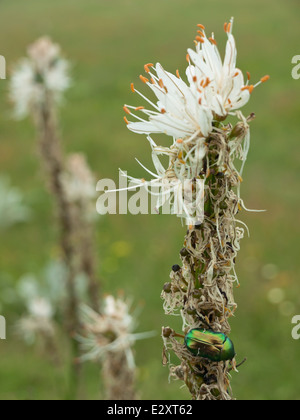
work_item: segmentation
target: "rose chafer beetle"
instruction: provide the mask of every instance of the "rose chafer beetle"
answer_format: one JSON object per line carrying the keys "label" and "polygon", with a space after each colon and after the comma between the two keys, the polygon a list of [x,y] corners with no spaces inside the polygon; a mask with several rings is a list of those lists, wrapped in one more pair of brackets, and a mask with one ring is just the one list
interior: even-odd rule
{"label": "rose chafer beetle", "polygon": [[188,350],[195,356],[206,358],[212,361],[217,362],[231,360],[233,360],[236,354],[233,343],[224,333],[216,332],[210,330],[198,329],[192,329],[185,337],[185,344]]}

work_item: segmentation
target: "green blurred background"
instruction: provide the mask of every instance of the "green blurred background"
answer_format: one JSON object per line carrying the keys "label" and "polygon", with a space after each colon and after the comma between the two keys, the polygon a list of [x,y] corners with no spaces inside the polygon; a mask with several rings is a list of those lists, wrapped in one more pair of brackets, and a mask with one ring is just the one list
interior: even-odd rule
{"label": "green blurred background", "polygon": [[[238,361],[247,356],[248,360],[232,378],[233,392],[238,399],[299,399],[300,342],[291,339],[292,316],[300,313],[299,264],[299,173],[300,165],[299,120],[300,109],[299,94],[300,82],[291,79],[292,57],[299,54],[299,0],[254,0],[250,2],[233,0],[151,0],[2,0],[0,17],[1,49],[10,69],[16,60],[25,55],[26,46],[40,36],[47,34],[60,44],[65,54],[73,63],[73,84],[61,113],[61,123],[66,152],[84,151],[98,178],[111,178],[117,180],[119,167],[138,177],[143,177],[145,172],[135,163],[134,156],[151,168],[149,146],[145,138],[129,132],[123,124],[123,103],[137,103],[130,90],[130,81],[138,82],[144,63],[160,61],[169,72],[178,69],[184,74],[186,49],[193,45],[197,22],[205,24],[208,32],[214,31],[222,50],[225,44],[223,23],[235,15],[234,31],[238,47],[238,66],[244,71],[249,70],[255,81],[265,74],[271,74],[271,81],[256,89],[244,113],[256,112],[257,118],[252,124],[252,146],[244,176],[242,193],[248,208],[268,209],[266,213],[242,213],[241,218],[251,229],[251,238],[244,238],[237,267],[242,288],[236,290],[236,298],[239,308],[232,320],[232,335],[238,354]],[[161,325],[179,326],[178,320],[163,315],[160,293],[172,265],[179,262],[178,254],[185,232],[176,216],[112,216],[99,217],[96,233],[99,247],[98,257],[101,276],[105,279],[104,289],[108,292],[123,289],[138,302],[142,300],[144,307],[140,320],[140,331],[155,330],[159,333],[155,339],[139,342],[136,346],[140,393],[143,399],[183,399],[189,397],[179,382],[168,384],[168,370],[161,365],[161,341],[159,336]],[[26,201],[34,211],[30,223],[15,227],[1,236],[0,253],[1,272],[16,281],[26,272],[38,274],[51,258],[59,254],[54,244],[57,232],[53,231],[53,209],[49,195],[45,191],[36,148],[35,132],[30,121],[13,122],[7,98],[8,81],[0,81],[0,167],[24,193]],[[32,348],[27,348],[15,338],[11,326],[15,319],[14,313],[5,313],[8,323],[8,340],[0,342],[0,399],[61,399],[65,372],[55,370]],[[86,369],[86,387],[82,398],[98,398],[98,367],[90,364]],[[275,289],[281,289],[282,299],[277,305],[271,302]]]}

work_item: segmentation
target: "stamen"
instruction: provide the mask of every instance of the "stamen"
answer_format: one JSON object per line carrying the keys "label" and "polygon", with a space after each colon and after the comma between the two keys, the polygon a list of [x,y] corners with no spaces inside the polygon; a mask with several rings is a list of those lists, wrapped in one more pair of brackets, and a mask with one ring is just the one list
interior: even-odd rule
{"label": "stamen", "polygon": [[197,24],[197,28],[198,27],[203,30],[205,30],[205,26],[201,24]]}
{"label": "stamen", "polygon": [[180,80],[180,74],[178,69],[177,68],[176,73],[177,76]]}
{"label": "stamen", "polygon": [[145,109],[145,107],[141,106],[140,107],[136,107],[135,110],[135,111],[139,111]]}
{"label": "stamen", "polygon": [[248,90],[251,95],[254,89],[254,85],[250,85],[252,86],[246,86],[242,88],[242,91]]}
{"label": "stamen", "polygon": [[227,33],[228,24],[229,23],[225,22],[224,27],[225,32]]}
{"label": "stamen", "polygon": [[166,112],[166,111],[163,107],[161,110],[162,115],[163,114],[167,113]]}
{"label": "stamen", "polygon": [[129,122],[127,118],[125,117],[124,116],[124,120],[127,125],[129,125]]}
{"label": "stamen", "polygon": [[177,143],[180,144],[184,143],[183,142],[183,139],[179,138],[181,139],[177,139]]}
{"label": "stamen", "polygon": [[204,33],[202,31],[198,30],[197,32],[203,39],[205,37]]}
{"label": "stamen", "polygon": [[188,54],[187,53],[186,58],[187,62],[190,63],[190,55]]}
{"label": "stamen", "polygon": [[150,71],[150,67],[151,67],[155,66],[151,63],[147,63],[149,64],[145,64],[144,68],[147,73],[151,72]]}
{"label": "stamen", "polygon": [[123,108],[123,109],[129,116],[131,113],[131,111],[127,108],[126,104]]}
{"label": "stamen", "polygon": [[227,33],[230,33],[231,31],[232,23],[230,22],[227,27]]}
{"label": "stamen", "polygon": [[233,77],[237,77],[239,75],[239,71],[238,73],[237,71]]}
{"label": "stamen", "polygon": [[140,92],[137,90],[133,90],[138,94],[147,102],[155,109],[158,111],[160,111],[158,107],[144,95]]}
{"label": "stamen", "polygon": [[196,82],[197,82],[197,76],[193,76],[193,81]]}
{"label": "stamen", "polygon": [[216,40],[212,37],[211,37],[208,39],[212,42],[211,43],[217,46],[217,44]]}
{"label": "stamen", "polygon": [[131,89],[134,94],[135,92],[134,83],[131,83]]}
{"label": "stamen", "polygon": [[203,88],[206,88],[211,82],[209,78],[207,78],[203,86]]}
{"label": "stamen", "polygon": [[250,81],[251,77],[251,75],[248,71],[247,74],[248,81]]}
{"label": "stamen", "polygon": [[205,41],[202,37],[198,36],[196,36],[196,40],[201,43],[203,44]]}
{"label": "stamen", "polygon": [[140,79],[143,83],[147,84],[145,83],[149,83],[149,79],[148,79],[145,77],[141,75],[140,74]]}

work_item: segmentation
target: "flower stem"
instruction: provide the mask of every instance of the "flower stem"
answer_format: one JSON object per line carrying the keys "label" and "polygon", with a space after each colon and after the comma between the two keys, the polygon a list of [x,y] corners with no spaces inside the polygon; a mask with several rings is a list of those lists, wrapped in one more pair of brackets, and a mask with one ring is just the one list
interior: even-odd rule
{"label": "flower stem", "polygon": [[66,329],[70,338],[71,342],[72,361],[70,371],[70,382],[69,399],[76,398],[76,394],[79,380],[79,366],[72,362],[79,357],[79,343],[72,338],[79,329],[78,302],[76,294],[76,290],[75,281],[77,273],[76,262],[76,250],[74,242],[74,230],[72,208],[65,196],[62,183],[63,163],[63,154],[61,149],[61,145],[58,133],[54,108],[51,103],[49,96],[36,115],[36,120],[39,129],[40,149],[40,153],[44,163],[48,177],[49,186],[56,200],[60,230],[60,243],[63,255],[64,261],[68,270],[66,285],[68,294],[68,301],[66,317]]}
{"label": "flower stem", "polygon": [[[222,131],[218,130],[210,135],[206,140],[206,155],[204,159],[205,164],[200,174],[205,180],[204,220],[202,224],[189,228],[184,241],[184,247],[180,252],[182,267],[171,272],[171,281],[163,292],[165,314],[174,315],[180,311],[183,321],[183,331],[186,335],[191,329],[198,328],[219,332],[229,335],[231,330],[229,323],[229,319],[237,308],[233,295],[234,283],[238,281],[235,272],[235,265],[237,254],[240,248],[240,241],[244,235],[244,230],[239,226],[235,216],[241,209],[240,199],[234,191],[241,184],[241,178],[234,166],[233,146],[241,144],[241,133],[234,138],[230,138],[232,131],[230,125]],[[178,340],[179,335],[169,328],[163,328],[163,337],[166,351],[171,350],[177,355],[181,362],[180,366],[171,366],[171,375],[184,381],[193,399],[202,400],[224,400],[233,399],[229,379],[229,373],[235,365],[235,361],[213,361],[192,355],[184,344]]]}

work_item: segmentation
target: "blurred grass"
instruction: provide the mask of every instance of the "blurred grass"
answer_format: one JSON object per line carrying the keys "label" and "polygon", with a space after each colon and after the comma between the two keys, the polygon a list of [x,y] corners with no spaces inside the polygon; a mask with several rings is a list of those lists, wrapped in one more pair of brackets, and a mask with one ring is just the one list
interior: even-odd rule
{"label": "blurred grass", "polygon": [[[271,0],[246,2],[215,0],[154,0],[150,2],[130,0],[2,0],[0,20],[1,34],[1,54],[5,56],[9,67],[24,54],[26,46],[40,36],[47,34],[60,44],[73,63],[74,84],[67,96],[67,103],[62,112],[62,129],[66,151],[84,151],[98,177],[117,179],[119,166],[137,177],[145,176],[134,160],[136,156],[148,166],[150,159],[148,145],[143,137],[128,132],[123,123],[122,103],[138,104],[129,89],[130,81],[136,81],[146,62],[160,61],[167,70],[184,72],[186,48],[192,45],[196,23],[204,23],[209,31],[214,31],[220,46],[226,44],[222,26],[233,14],[236,18],[234,32],[237,39],[239,68],[250,71],[255,81],[267,73],[273,77],[269,83],[256,90],[244,113],[256,112],[257,118],[252,125],[252,146],[244,177],[243,194],[248,207],[268,209],[266,214],[243,213],[240,218],[249,225],[252,235],[244,240],[237,268],[241,284],[235,295],[240,308],[232,322],[232,336],[238,352],[238,360],[248,356],[248,361],[232,379],[234,394],[240,399],[298,399],[300,390],[299,376],[299,343],[291,339],[291,317],[300,312],[299,276],[300,272],[299,257],[299,151],[299,83],[291,78],[291,58],[299,52],[299,2],[295,0]],[[189,396],[179,383],[168,384],[168,371],[161,366],[161,343],[159,335],[161,325],[178,326],[178,320],[163,316],[160,293],[172,265],[177,262],[184,233],[177,218],[168,216],[124,216],[100,217],[97,233],[101,274],[105,279],[105,291],[124,290],[138,301],[145,302],[140,321],[140,330],[157,330],[158,336],[151,341],[140,342],[136,347],[140,390],[144,399],[180,399]],[[14,184],[22,189],[29,204],[33,207],[34,217],[31,223],[11,229],[2,239],[0,246],[0,272],[9,273],[15,279],[27,272],[36,272],[57,254],[51,202],[44,188],[32,125],[27,121],[16,123],[11,120],[11,110],[6,100],[7,81],[0,81],[0,162],[1,172],[9,173]],[[62,372],[55,373],[37,352],[22,347],[9,329],[7,342],[0,341],[0,399],[59,399],[64,376]],[[284,312],[267,300],[268,291],[276,287],[283,288],[292,310]],[[98,370],[96,366],[88,366],[85,398],[96,398]],[[262,268],[267,264],[276,264],[278,273],[267,280]],[[128,243],[129,256],[123,257],[117,251],[119,241]],[[10,324],[15,314],[5,314]]]}

